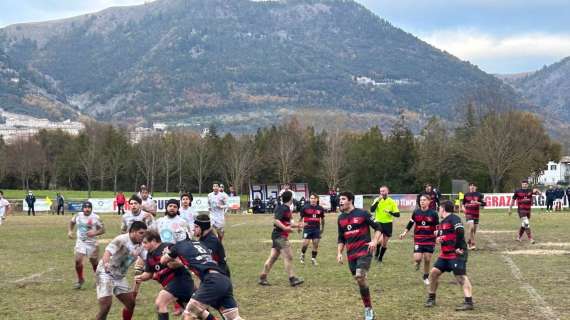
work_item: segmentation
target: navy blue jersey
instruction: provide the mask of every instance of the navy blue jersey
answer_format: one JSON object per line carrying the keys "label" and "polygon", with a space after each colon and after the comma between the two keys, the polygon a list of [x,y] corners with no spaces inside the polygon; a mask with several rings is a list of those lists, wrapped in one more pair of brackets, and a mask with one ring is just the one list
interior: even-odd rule
{"label": "navy blue jersey", "polygon": [[369,212],[356,208],[349,213],[341,213],[338,218],[338,243],[341,243],[345,244],[347,251],[347,259],[350,261],[356,260],[360,257],[368,255],[368,243],[371,241],[370,226],[375,230],[380,230],[380,226],[373,218]]}
{"label": "navy blue jersey", "polygon": [[184,240],[170,246],[170,256],[174,258],[179,257],[183,264],[199,277],[202,280],[209,270],[214,270],[218,272],[223,273],[219,266],[212,257],[209,250],[203,244],[198,241],[188,240]]}
{"label": "navy blue jersey", "polygon": [[324,219],[325,214],[325,210],[320,205],[314,206],[309,205],[311,204],[306,204],[300,211],[300,217],[304,223],[304,229],[320,229],[321,223],[321,219]]}
{"label": "navy blue jersey", "polygon": [[435,246],[435,242],[436,238],[434,232],[436,231],[436,227],[439,223],[439,219],[438,215],[434,210],[430,209],[426,211],[422,211],[421,209],[416,209],[413,213],[411,218],[406,228],[409,230],[414,224],[414,241],[415,245],[431,246]]}
{"label": "navy blue jersey", "polygon": [[[274,215],[274,219],[280,221],[284,226],[289,227],[291,224],[292,214],[289,205],[279,204],[275,210]],[[289,231],[284,230],[275,225],[272,234],[272,239],[276,239],[282,237],[287,239],[289,235]]]}
{"label": "navy blue jersey", "polygon": [[213,260],[217,262],[219,266],[224,272],[229,277],[229,269],[226,262],[226,257],[225,250],[222,244],[217,236],[212,232],[208,232],[199,239],[202,244],[210,250]]}

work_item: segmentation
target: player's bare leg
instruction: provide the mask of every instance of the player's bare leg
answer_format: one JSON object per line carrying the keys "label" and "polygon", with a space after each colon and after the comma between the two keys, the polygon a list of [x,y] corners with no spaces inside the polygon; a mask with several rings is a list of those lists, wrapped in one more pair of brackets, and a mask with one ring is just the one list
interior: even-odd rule
{"label": "player's bare leg", "polygon": [[224,228],[220,228],[214,227],[215,230],[218,237],[220,241],[221,242],[222,242],[224,235]]}
{"label": "player's bare leg", "polygon": [[227,320],[245,320],[244,318],[240,317],[239,313],[239,309],[236,307],[237,308],[226,309],[222,309],[221,312],[222,316]]}
{"label": "player's bare leg", "polygon": [[465,275],[459,275],[461,276],[456,276],[456,279],[459,285],[462,287],[464,295],[465,302],[461,305],[456,308],[457,311],[460,311],[473,310],[472,290],[472,286],[470,281],[468,277]]}
{"label": "player's bare leg", "polygon": [[96,271],[99,259],[99,250],[98,245],[96,248],[89,258],[90,263],[92,267],[93,272],[95,273]]}
{"label": "player's bare leg", "polygon": [[272,248],[270,254],[268,258],[264,264],[262,272],[260,275],[259,284],[264,285],[269,285],[268,281],[267,280],[267,276],[269,273],[272,267],[279,257],[280,255],[280,250],[276,249],[277,248]]}
{"label": "player's bare leg", "polygon": [[155,304],[157,311],[159,320],[166,320],[169,318],[168,311],[168,305],[174,302],[176,302],[176,298],[172,294],[165,290],[161,290],[157,296],[155,300]]}
{"label": "player's bare leg", "polygon": [[415,267],[416,271],[418,271],[420,267],[421,262],[423,257],[423,254],[421,253],[414,253],[413,256],[413,260]]}
{"label": "player's bare leg", "polygon": [[428,285],[430,284],[429,276],[431,265],[431,263],[432,253],[423,253],[422,255],[424,265],[423,263],[423,267],[424,271],[423,279],[425,284]]}
{"label": "player's bare leg", "polygon": [[291,247],[286,247],[281,250],[284,262],[284,267],[288,275],[289,281],[291,286],[296,286],[301,284],[305,281],[296,277],[295,276],[293,269],[293,255]]}
{"label": "player's bare leg", "polygon": [[436,303],[436,292],[438,287],[439,279],[442,273],[439,269],[435,268],[432,268],[430,273],[429,274],[428,299],[425,304],[425,307],[433,307]]}
{"label": "player's bare leg", "polygon": [[305,254],[309,245],[310,239],[304,239],[302,245],[300,259],[300,263],[303,264],[305,263]]}
{"label": "player's bare leg", "polygon": [[356,273],[354,277],[358,285],[362,301],[365,308],[365,319],[375,319],[374,313],[372,309],[372,304],[371,302],[369,286],[368,285],[366,272],[360,269],[356,269]]}
{"label": "player's bare leg", "polygon": [[317,258],[318,250],[320,239],[312,239],[312,256],[311,261],[314,266],[317,266],[318,264],[316,258]]}
{"label": "player's bare leg", "polygon": [[135,304],[135,298],[133,292],[126,293],[117,295],[117,299],[123,303],[124,307],[122,313],[122,319],[125,320],[131,320],[134,312]]}
{"label": "player's bare leg", "polygon": [[85,256],[85,255],[76,252],[75,255],[75,269],[77,277],[77,281],[74,285],[74,289],[81,289],[82,286],[84,282],[83,265],[83,260]]}
{"label": "player's bare leg", "polygon": [[184,312],[184,320],[213,320],[216,318],[207,311],[207,306],[194,299],[191,299],[186,308]]}
{"label": "player's bare leg", "polygon": [[106,320],[112,305],[112,296],[109,296],[98,299],[99,307],[99,311],[96,317],[96,320]]}

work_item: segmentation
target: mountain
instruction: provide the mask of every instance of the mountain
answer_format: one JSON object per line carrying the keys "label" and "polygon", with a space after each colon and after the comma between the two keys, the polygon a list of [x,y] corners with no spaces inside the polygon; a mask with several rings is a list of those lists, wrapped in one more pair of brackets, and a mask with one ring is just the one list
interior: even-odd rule
{"label": "mountain", "polygon": [[229,0],[158,0],[144,5],[111,8],[95,13],[62,20],[8,26],[0,30],[0,46],[15,62],[52,80],[55,88],[83,113],[101,120],[139,123],[158,121],[199,126],[210,121],[240,130],[251,130],[258,126],[273,124],[284,116],[296,114],[323,122],[332,121],[335,117],[348,118],[358,125],[389,124],[399,107],[420,118],[423,114],[453,118],[457,107],[479,90],[490,90],[512,101],[516,100],[513,90],[498,79],[481,71],[475,66],[437,49],[383,20],[352,0],[291,0],[269,1]]}
{"label": "mountain", "polygon": [[51,80],[38,72],[29,69],[12,61],[4,52],[0,51],[0,108],[6,111],[54,120],[73,119],[77,117],[78,112],[67,102],[64,94],[55,87]]}
{"label": "mountain", "polygon": [[570,56],[558,62],[526,76],[513,79],[507,82],[512,85],[521,96],[528,100],[528,102],[541,107],[544,115],[550,118],[570,122]]}

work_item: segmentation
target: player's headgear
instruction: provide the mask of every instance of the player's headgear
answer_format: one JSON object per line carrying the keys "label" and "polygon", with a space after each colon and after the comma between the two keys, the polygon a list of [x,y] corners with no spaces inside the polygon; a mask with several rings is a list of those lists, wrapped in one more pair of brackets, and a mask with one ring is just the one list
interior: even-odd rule
{"label": "player's headgear", "polygon": [[93,207],[91,202],[89,201],[85,201],[84,203],[83,201],[82,208],[82,209],[85,208],[91,208]]}
{"label": "player's headgear", "polygon": [[176,199],[172,199],[174,198],[170,199],[166,202],[166,203],[165,207],[167,208],[170,204],[174,204],[179,208],[180,206],[179,201]]}
{"label": "player's headgear", "polygon": [[195,218],[194,223],[195,225],[199,226],[202,230],[206,230],[210,229],[211,225],[210,217],[206,214],[200,214]]}

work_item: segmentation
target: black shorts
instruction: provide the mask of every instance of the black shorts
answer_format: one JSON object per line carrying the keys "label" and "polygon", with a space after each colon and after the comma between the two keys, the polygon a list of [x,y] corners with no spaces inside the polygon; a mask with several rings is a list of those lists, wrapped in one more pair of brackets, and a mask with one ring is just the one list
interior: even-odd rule
{"label": "black shorts", "polygon": [[530,219],[531,217],[531,213],[529,209],[529,211],[523,210],[518,210],[518,212],[519,218],[523,218],[526,217]]}
{"label": "black shorts", "polygon": [[434,263],[434,268],[436,268],[443,272],[453,272],[453,274],[457,276],[466,275],[466,269],[467,259],[446,259],[438,258],[435,264]]}
{"label": "black shorts", "polygon": [[370,267],[372,259],[372,255],[368,254],[369,255],[359,257],[355,260],[349,260],[349,268],[351,272],[351,273],[354,277],[356,274],[357,269],[360,269],[366,273],[367,273]]}
{"label": "black shorts", "polygon": [[435,249],[435,245],[416,245],[418,244],[414,245],[414,253],[433,253]]}
{"label": "black shorts", "polygon": [[237,307],[237,303],[234,298],[233,293],[233,287],[229,278],[221,273],[215,273],[209,272],[204,278],[196,292],[192,295],[192,299],[216,309],[228,309]]}
{"label": "black shorts", "polygon": [[321,238],[321,234],[320,229],[316,228],[311,228],[309,229],[304,229],[303,232],[303,239],[319,239]]}
{"label": "black shorts", "polygon": [[391,222],[387,223],[379,223],[379,224],[381,227],[380,231],[382,231],[380,232],[388,237],[392,237],[393,227],[393,223]]}
{"label": "black shorts", "polygon": [[169,282],[163,289],[168,292],[177,298],[177,302],[181,305],[188,303],[192,295],[194,288],[194,284],[191,278],[176,278]]}

